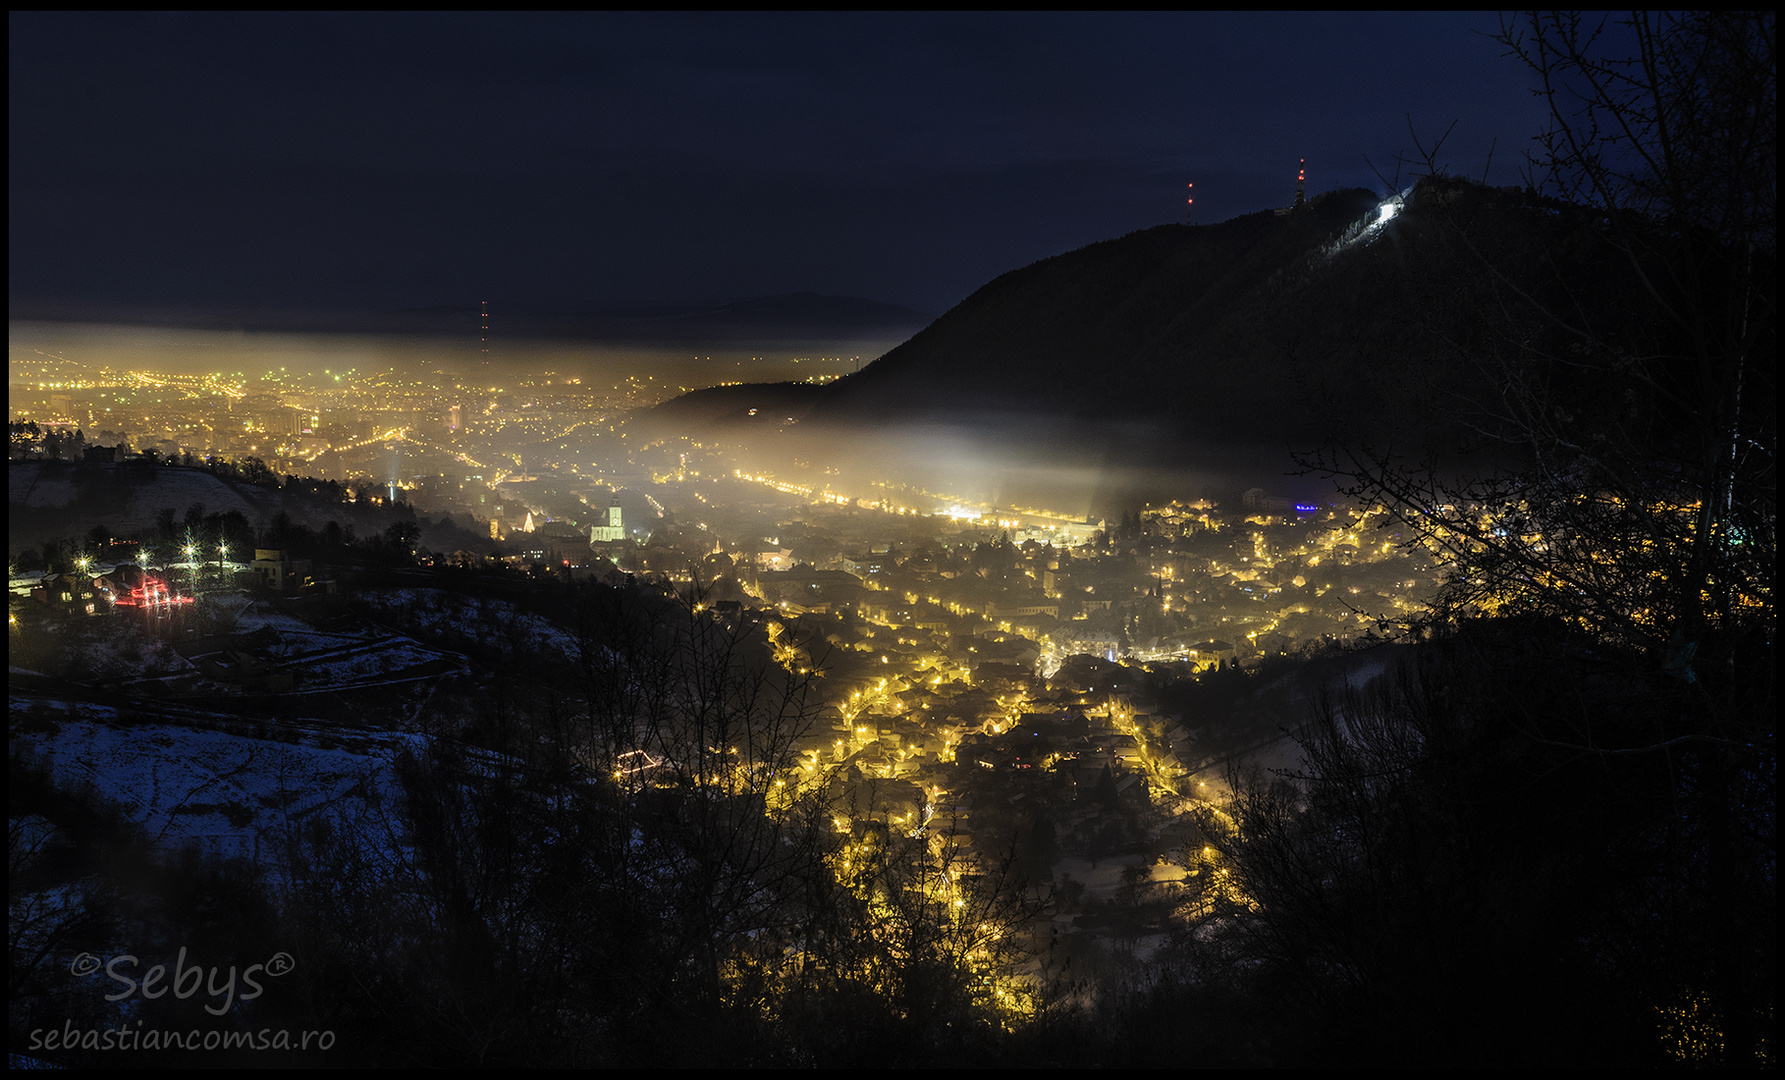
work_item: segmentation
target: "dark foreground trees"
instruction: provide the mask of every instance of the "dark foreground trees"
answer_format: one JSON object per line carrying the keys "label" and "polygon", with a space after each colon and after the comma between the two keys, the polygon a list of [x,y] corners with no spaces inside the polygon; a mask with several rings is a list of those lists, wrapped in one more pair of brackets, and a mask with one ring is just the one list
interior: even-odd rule
{"label": "dark foreground trees", "polygon": [[1467,613],[1542,614],[1639,653],[1679,674],[1754,664],[1751,651],[1771,638],[1776,568],[1776,79],[1771,12],[1613,17],[1539,13],[1506,28],[1501,43],[1538,73],[1553,116],[1530,162],[1530,193],[1520,201],[1433,176],[1413,193],[1451,253],[1451,295],[1416,295],[1407,306],[1433,330],[1430,350],[1472,370],[1472,388],[1454,396],[1434,425],[1488,466],[1435,468],[1352,443],[1333,449],[1323,463],[1361,498],[1381,506],[1457,568],[1440,600],[1440,619]]}
{"label": "dark foreground trees", "polygon": [[[136,1016],[69,978],[69,955],[80,948],[109,956],[121,941],[158,960],[185,945],[217,957],[285,952],[294,962],[271,993],[211,1023],[216,1029],[330,1031],[329,1064],[403,1066],[927,1065],[994,1062],[1028,1003],[1008,968],[1028,947],[1034,904],[1008,873],[1010,859],[971,860],[949,834],[844,799],[794,757],[813,714],[814,644],[789,625],[770,635],[752,612],[725,617],[654,589],[491,579],[474,625],[465,707],[445,711],[431,738],[413,737],[388,770],[369,771],[346,818],[317,807],[282,837],[265,833],[265,861],[255,866],[191,857],[169,870],[149,839],[95,830],[89,795],[61,793],[14,757],[12,1038],[15,1052],[29,1051],[29,1031],[73,1019],[90,1030],[132,1023]],[[160,1049],[129,1056],[131,1063],[176,1066],[206,1061],[200,1054]],[[74,1066],[107,1060],[105,1053],[56,1049],[49,1059]],[[265,1055],[247,1060],[288,1065],[313,1058]],[[291,806],[283,780],[269,801]]]}
{"label": "dark foreground trees", "polygon": [[[1278,994],[1309,1028],[1283,1037],[1310,1059],[1467,1063],[1763,1065],[1769,1060],[1775,992],[1776,314],[1774,200],[1776,79],[1771,12],[1612,17],[1538,14],[1508,26],[1501,42],[1539,75],[1554,121],[1531,161],[1531,191],[1517,199],[1434,177],[1413,192],[1439,219],[1470,299],[1440,312],[1429,295],[1410,305],[1444,328],[1431,347],[1473,369],[1477,391],[1452,404],[1451,428],[1486,467],[1423,466],[1351,445],[1335,450],[1325,464],[1453,568],[1432,610],[1406,628],[1423,643],[1419,664],[1373,694],[1328,703],[1305,736],[1306,768],[1294,776],[1247,785],[1226,829],[1210,822],[1240,887],[1228,914],[1198,938],[1203,964],[1230,964],[1256,992]],[[1508,199],[1537,223],[1508,233]]]}
{"label": "dark foreground trees", "polygon": [[[555,599],[575,641],[555,665],[536,655],[503,699],[504,714],[479,728],[499,749],[443,742],[400,763],[404,799],[384,819],[319,825],[295,840],[288,927],[307,987],[343,1040],[375,1063],[502,1066],[933,1065],[953,1060],[990,1060],[1021,1002],[1004,1000],[1018,987],[998,977],[1028,941],[1024,920],[1035,913],[999,865],[974,865],[935,831],[868,820],[799,767],[793,750],[812,725],[812,655],[791,628],[769,636],[750,614],[725,618],[650,590],[575,585]],[[499,662],[523,663],[522,651],[500,651]]]}
{"label": "dark foreground trees", "polygon": [[1209,832],[1238,886],[1191,950],[1201,964],[1228,968],[1281,1010],[1280,1048],[1291,1056],[1337,1063],[1592,1065],[1759,1064],[1770,1032],[1775,960],[1772,776],[1752,768],[1733,771],[1716,749],[1649,750],[1656,713],[1692,709],[1693,688],[1659,672],[1639,681],[1603,646],[1554,622],[1501,619],[1469,622],[1427,643],[1400,675],[1325,704],[1301,738],[1307,764],[1289,777],[1246,783],[1227,819],[1211,820]]}

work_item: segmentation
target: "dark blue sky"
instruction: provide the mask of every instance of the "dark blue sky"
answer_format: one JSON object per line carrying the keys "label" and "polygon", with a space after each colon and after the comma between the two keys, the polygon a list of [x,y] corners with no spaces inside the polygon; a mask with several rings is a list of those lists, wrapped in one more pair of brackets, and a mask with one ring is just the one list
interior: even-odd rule
{"label": "dark blue sky", "polygon": [[654,302],[721,301],[793,291],[863,296],[940,313],[997,274],[1100,239],[1181,218],[1186,181],[1195,180],[1200,220],[1216,220],[1288,202],[1298,157],[1308,158],[1309,190],[1380,185],[1363,156],[1392,173],[1395,155],[1414,152],[1406,118],[1429,137],[1457,122],[1443,160],[1476,178],[1496,137],[1492,182],[1515,183],[1517,159],[1541,121],[1528,77],[1478,32],[1498,26],[1493,14],[1296,14],[76,15],[15,13],[9,17],[10,298],[197,307],[364,310],[486,300],[509,310],[587,310]]}

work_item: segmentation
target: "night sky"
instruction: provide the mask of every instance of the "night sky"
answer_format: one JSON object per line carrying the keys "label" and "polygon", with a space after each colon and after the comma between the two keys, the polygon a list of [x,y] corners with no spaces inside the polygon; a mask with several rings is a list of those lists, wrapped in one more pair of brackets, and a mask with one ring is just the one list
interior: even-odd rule
{"label": "night sky", "polygon": [[796,291],[861,296],[939,314],[1000,273],[1099,240],[1182,218],[1186,182],[1194,179],[1202,222],[1288,203],[1299,158],[1306,157],[1310,195],[1339,186],[1382,187],[1364,157],[1392,176],[1396,154],[1415,151],[1407,122],[1430,138],[1456,123],[1442,161],[1478,178],[1496,137],[1490,183],[1516,183],[1518,158],[1541,123],[1528,76],[1480,33],[1497,27],[1495,15],[1297,14],[74,15],[10,15],[9,299],[29,303],[361,311],[488,301],[510,311],[590,311],[653,303],[718,302]]}

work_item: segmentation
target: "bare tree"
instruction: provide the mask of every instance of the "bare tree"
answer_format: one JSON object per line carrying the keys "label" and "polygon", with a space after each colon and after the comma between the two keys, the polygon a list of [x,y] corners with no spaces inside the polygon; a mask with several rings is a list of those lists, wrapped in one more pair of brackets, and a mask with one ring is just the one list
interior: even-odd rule
{"label": "bare tree", "polygon": [[[1470,650],[1402,681],[1399,700],[1349,702],[1326,711],[1307,749],[1310,767],[1283,787],[1246,786],[1226,845],[1253,907],[1230,912],[1247,956],[1264,952],[1330,1000],[1404,1011],[1409,959],[1468,970],[1466,945],[1431,926],[1423,959],[1416,950],[1430,897],[1501,896],[1527,905],[1532,932],[1550,932],[1495,836],[1515,804],[1548,839],[1590,811],[1570,792],[1599,789],[1626,809],[1591,833],[1541,845],[1555,873],[1576,883],[1567,914],[1612,979],[1655,1015],[1679,994],[1714,1018],[1720,1063],[1747,1066],[1765,1044],[1774,991],[1776,438],[1776,16],[1770,11],[1609,16],[1535,12],[1504,24],[1498,41],[1534,72],[1551,117],[1529,158],[1524,193],[1489,190],[1434,174],[1416,187],[1409,206],[1456,255],[1409,305],[1437,329],[1432,348],[1463,362],[1478,380],[1450,414],[1490,464],[1469,470],[1420,465],[1356,444],[1334,450],[1329,470],[1450,563],[1437,603],[1410,628]],[[1488,763],[1522,792],[1504,805],[1472,769]],[[1553,782],[1592,761],[1575,788]]]}
{"label": "bare tree", "polygon": [[1697,646],[1713,625],[1727,627],[1742,609],[1771,604],[1776,478],[1776,102],[1775,13],[1722,11],[1586,17],[1576,13],[1533,13],[1503,25],[1499,41],[1538,76],[1551,121],[1527,162],[1530,183],[1590,213],[1596,235],[1617,253],[1642,291],[1654,328],[1635,342],[1549,311],[1572,340],[1569,355],[1538,359],[1588,365],[1618,375],[1674,429],[1671,438],[1639,438],[1629,422],[1602,448],[1584,447],[1528,408],[1526,422],[1537,447],[1586,456],[1633,506],[1667,508],[1635,522],[1678,553],[1668,617],[1653,627],[1681,648]]}
{"label": "bare tree", "polygon": [[1498,40],[1537,74],[1551,117],[1526,165],[1530,192],[1521,199],[1430,176],[1414,193],[1459,257],[1415,304],[1440,331],[1433,342],[1475,370],[1477,391],[1455,406],[1454,419],[1498,467],[1465,477],[1351,444],[1325,461],[1362,498],[1385,508],[1456,568],[1436,607],[1439,621],[1474,613],[1551,616],[1692,683],[1714,667],[1724,683],[1770,647],[1776,555],[1775,73],[1772,12],[1610,16],[1540,13],[1506,24]]}

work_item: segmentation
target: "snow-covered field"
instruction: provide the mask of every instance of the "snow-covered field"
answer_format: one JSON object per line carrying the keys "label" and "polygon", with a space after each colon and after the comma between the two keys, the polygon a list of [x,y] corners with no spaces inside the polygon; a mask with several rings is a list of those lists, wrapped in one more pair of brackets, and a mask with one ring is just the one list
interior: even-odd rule
{"label": "snow-covered field", "polygon": [[210,854],[252,860],[274,874],[290,831],[316,815],[356,822],[400,804],[401,794],[392,765],[404,748],[423,752],[422,737],[391,733],[280,725],[275,732],[230,719],[228,731],[202,724],[123,722],[114,707],[73,701],[48,702],[15,694],[9,696],[11,753],[46,770],[60,789],[89,791],[141,827],[156,845],[173,851],[192,845]]}
{"label": "snow-covered field", "polygon": [[263,649],[270,658],[277,659],[366,644],[370,628],[335,630],[320,629],[299,618],[285,613],[264,602],[250,604],[235,617],[234,631],[243,634],[255,634],[263,631],[273,640]]}

